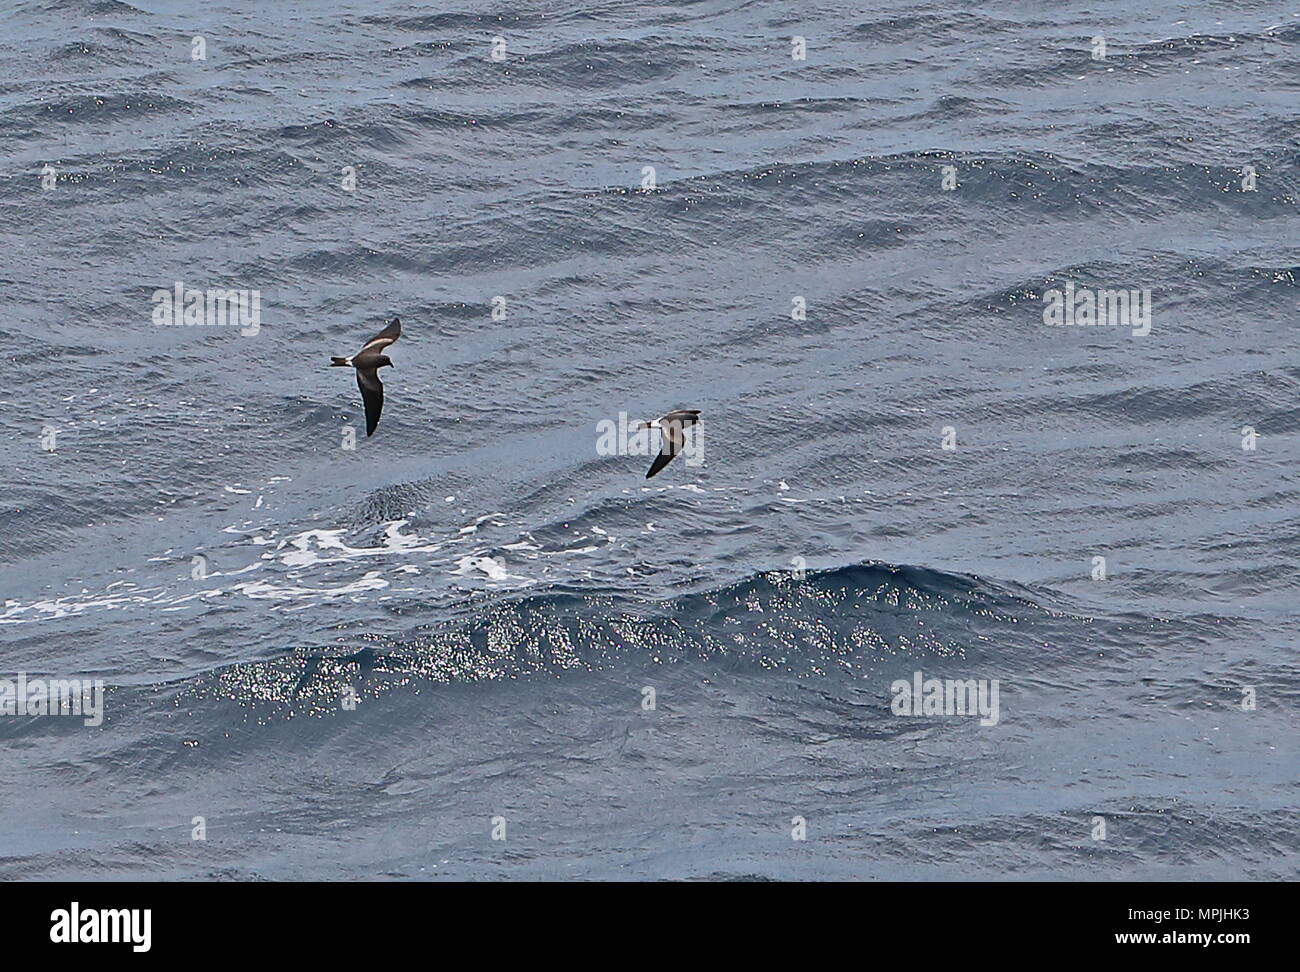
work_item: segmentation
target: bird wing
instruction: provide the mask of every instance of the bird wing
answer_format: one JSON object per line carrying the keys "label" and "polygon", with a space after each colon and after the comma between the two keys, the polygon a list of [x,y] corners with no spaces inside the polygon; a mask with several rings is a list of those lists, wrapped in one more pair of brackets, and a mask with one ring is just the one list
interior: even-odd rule
{"label": "bird wing", "polygon": [[368,353],[377,353],[393,343],[400,337],[401,331],[400,319],[394,318],[394,320],[380,332],[369,340],[356,355],[358,356]]}
{"label": "bird wing", "polygon": [[675,453],[665,451],[661,451],[661,453],[656,457],[645,478],[648,479],[653,477],[659,472],[675,457]]}
{"label": "bird wing", "polygon": [[356,367],[358,385],[364,401],[368,437],[372,435],[378,424],[383,405],[384,396],[382,383],[379,378],[376,368],[368,368]]}
{"label": "bird wing", "polygon": [[675,457],[684,449],[684,432],[680,424],[669,423],[663,425],[661,429],[661,450],[646,475],[647,480],[659,472]]}
{"label": "bird wing", "polygon": [[672,411],[666,414],[659,419],[660,425],[666,425],[674,423],[682,427],[693,425],[699,421],[700,410],[682,409]]}

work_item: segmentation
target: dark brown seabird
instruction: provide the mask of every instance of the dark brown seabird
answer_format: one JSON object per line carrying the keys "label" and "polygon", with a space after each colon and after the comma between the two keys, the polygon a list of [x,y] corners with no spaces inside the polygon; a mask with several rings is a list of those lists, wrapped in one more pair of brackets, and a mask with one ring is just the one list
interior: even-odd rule
{"label": "dark brown seabird", "polygon": [[392,361],[381,352],[399,338],[401,333],[401,322],[395,317],[383,330],[366,342],[362,349],[350,358],[331,356],[331,366],[352,366],[356,371],[358,385],[364,401],[368,437],[372,435],[378,424],[384,401],[383,386],[378,376],[378,368],[393,365]]}
{"label": "dark brown seabird", "polygon": [[685,429],[699,421],[700,411],[692,409],[672,410],[656,421],[638,423],[635,430],[658,428],[661,432],[661,449],[644,478],[649,479],[658,473],[674,458],[683,451],[685,443]]}

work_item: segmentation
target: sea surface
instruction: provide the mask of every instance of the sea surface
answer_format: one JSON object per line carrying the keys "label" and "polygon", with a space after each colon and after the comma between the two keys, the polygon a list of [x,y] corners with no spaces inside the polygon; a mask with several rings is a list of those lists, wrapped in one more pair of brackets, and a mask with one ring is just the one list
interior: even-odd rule
{"label": "sea surface", "polygon": [[[16,0],[0,9],[0,678],[103,680],[103,717],[0,714],[0,879],[1053,879],[1294,879],[1300,869],[1300,489],[1299,221],[1300,17],[1293,2],[1069,2],[473,2]],[[683,406],[702,410],[698,451],[647,481],[648,455],[603,454],[600,423],[637,422]],[[353,373],[329,368],[395,316],[402,319],[381,425],[368,439]],[[257,291],[256,326],[158,324],[155,295],[183,288]],[[1150,324],[1047,324],[1048,292],[1149,291]],[[998,717],[896,713],[915,673],[998,688]]]}

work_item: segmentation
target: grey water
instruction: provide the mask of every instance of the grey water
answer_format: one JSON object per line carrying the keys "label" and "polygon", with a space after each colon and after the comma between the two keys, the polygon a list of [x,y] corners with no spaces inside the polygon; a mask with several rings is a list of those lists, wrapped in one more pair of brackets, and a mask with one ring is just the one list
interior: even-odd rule
{"label": "grey water", "polygon": [[[0,11],[0,440],[0,710],[0,878],[32,880],[203,879],[1289,879],[1300,864],[1298,791],[1300,358],[1297,354],[1300,20],[1293,3],[1096,0],[664,3],[18,0]],[[648,456],[599,449],[600,427],[684,407],[701,409],[700,462],[680,458],[647,481]],[[379,430],[368,439],[353,373],[328,367],[396,316],[403,319]],[[177,287],[256,292],[256,325],[158,323],[159,298]],[[916,678],[997,684],[997,715],[900,713],[902,690]],[[103,682],[102,722],[17,705],[19,677]],[[1051,323],[1051,295],[1071,291],[1071,314],[1098,290],[1126,292],[1133,321]]]}

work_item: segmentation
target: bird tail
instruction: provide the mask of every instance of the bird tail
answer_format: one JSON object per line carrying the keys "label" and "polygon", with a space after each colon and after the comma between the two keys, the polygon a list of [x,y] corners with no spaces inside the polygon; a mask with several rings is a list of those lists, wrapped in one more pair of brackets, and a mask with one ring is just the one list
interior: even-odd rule
{"label": "bird tail", "polygon": [[333,356],[331,358],[331,366],[346,366],[350,364],[349,358]]}

